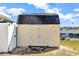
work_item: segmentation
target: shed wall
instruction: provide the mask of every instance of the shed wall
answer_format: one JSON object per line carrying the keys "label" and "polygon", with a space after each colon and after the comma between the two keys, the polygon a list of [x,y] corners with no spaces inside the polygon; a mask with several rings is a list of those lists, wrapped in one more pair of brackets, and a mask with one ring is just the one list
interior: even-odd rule
{"label": "shed wall", "polygon": [[[19,24],[17,30],[17,44],[18,46],[22,46],[23,48],[23,46],[27,47],[28,45],[37,46],[48,46],[55,47],[59,47],[60,43],[60,34],[59,33],[60,29],[58,24],[48,25],[25,25],[21,24],[23,25]],[[39,30],[38,31],[38,29],[39,29]]]}

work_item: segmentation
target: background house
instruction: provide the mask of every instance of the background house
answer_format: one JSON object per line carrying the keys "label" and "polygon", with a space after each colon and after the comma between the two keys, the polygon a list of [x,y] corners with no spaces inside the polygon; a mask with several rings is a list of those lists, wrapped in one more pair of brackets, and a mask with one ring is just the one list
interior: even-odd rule
{"label": "background house", "polygon": [[60,37],[71,38],[79,38],[79,27],[61,27],[60,32]]}

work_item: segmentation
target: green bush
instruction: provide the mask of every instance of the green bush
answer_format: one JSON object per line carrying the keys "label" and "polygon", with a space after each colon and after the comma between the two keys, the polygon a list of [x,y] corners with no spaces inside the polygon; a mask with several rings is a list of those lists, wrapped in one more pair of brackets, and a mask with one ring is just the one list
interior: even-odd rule
{"label": "green bush", "polygon": [[65,37],[62,37],[61,40],[65,40]]}
{"label": "green bush", "polygon": [[66,40],[69,41],[71,39],[67,38]]}

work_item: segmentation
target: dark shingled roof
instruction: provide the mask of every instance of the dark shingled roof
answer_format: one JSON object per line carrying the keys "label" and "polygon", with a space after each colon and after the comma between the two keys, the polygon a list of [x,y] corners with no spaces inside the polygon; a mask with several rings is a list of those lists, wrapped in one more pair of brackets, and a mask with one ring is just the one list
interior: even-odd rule
{"label": "dark shingled roof", "polygon": [[50,13],[34,13],[30,14],[22,14],[18,16],[18,20],[17,23],[20,24],[60,24],[59,18],[58,14],[52,13],[48,14]]}

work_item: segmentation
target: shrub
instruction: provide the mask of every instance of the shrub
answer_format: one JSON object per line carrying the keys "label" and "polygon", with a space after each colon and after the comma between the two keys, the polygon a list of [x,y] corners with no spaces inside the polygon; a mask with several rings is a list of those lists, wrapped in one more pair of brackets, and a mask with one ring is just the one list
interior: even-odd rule
{"label": "shrub", "polygon": [[61,40],[65,40],[65,37],[62,37]]}

